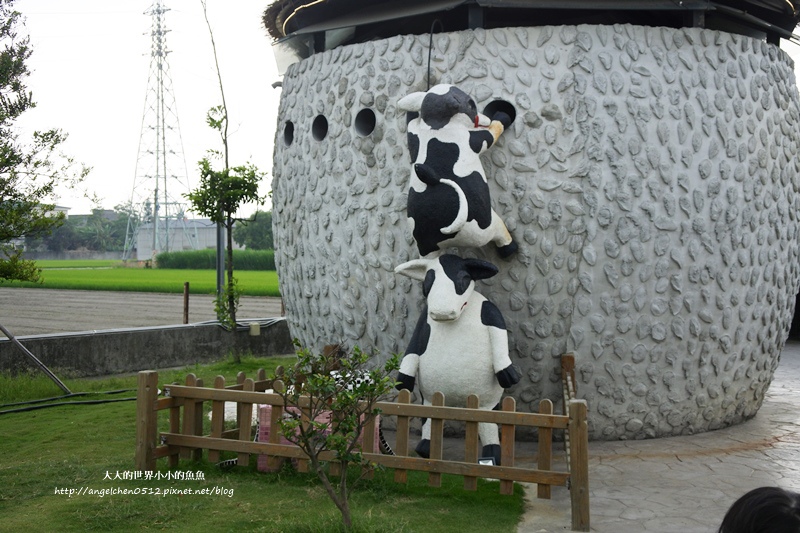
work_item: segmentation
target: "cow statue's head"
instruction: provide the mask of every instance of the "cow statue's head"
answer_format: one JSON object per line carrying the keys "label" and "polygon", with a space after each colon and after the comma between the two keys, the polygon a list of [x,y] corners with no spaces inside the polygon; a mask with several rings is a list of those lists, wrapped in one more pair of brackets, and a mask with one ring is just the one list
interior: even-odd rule
{"label": "cow statue's head", "polygon": [[494,276],[498,272],[498,268],[493,264],[484,260],[470,258],[466,259],[452,254],[445,254],[436,258],[411,260],[396,267],[395,272],[423,282],[423,293],[427,300],[428,313],[431,319],[438,321],[452,321],[459,318],[467,305],[474,290],[475,280],[484,279]]}
{"label": "cow statue's head", "polygon": [[460,122],[467,127],[488,127],[492,121],[485,115],[478,113],[475,101],[466,93],[454,86],[446,84],[440,84],[433,87],[426,92],[415,92],[404,97],[398,101],[398,108],[409,113],[418,113],[421,119],[433,129],[440,129],[452,121]]}

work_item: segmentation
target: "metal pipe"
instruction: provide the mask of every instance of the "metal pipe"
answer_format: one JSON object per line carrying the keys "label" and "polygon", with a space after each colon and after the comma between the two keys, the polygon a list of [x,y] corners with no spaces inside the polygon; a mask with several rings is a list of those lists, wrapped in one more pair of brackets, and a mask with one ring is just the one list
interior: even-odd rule
{"label": "metal pipe", "polygon": [[190,285],[189,282],[184,282],[184,292],[183,307],[184,311],[183,316],[183,324],[189,324],[189,289]]}
{"label": "metal pipe", "polygon": [[33,360],[36,365],[67,394],[71,394],[71,392],[65,384],[54,374],[50,371],[48,367],[41,362],[35,355],[28,350],[0,323],[0,330],[26,355]]}

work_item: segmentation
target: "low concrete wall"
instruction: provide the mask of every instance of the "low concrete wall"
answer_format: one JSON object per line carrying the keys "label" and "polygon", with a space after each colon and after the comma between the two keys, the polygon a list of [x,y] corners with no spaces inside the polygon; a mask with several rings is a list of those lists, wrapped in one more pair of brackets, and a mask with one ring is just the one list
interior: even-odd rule
{"label": "low concrete wall", "polygon": [[[175,367],[218,360],[235,349],[240,353],[249,352],[258,357],[293,354],[294,349],[287,325],[283,318],[261,320],[259,335],[251,336],[248,328],[239,328],[233,335],[215,322],[184,325],[113,330],[92,331],[75,333],[16,337],[19,342],[52,370],[75,376],[96,376]],[[35,364],[9,339],[1,339],[0,344],[0,371],[14,373],[36,368]]]}

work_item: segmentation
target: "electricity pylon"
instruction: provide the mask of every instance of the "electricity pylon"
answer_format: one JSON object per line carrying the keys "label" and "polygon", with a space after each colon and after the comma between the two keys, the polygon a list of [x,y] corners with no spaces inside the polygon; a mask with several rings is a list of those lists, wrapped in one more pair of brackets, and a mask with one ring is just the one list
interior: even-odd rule
{"label": "electricity pylon", "polygon": [[187,203],[183,195],[190,191],[176,104],[167,56],[170,52],[167,47],[164,15],[168,10],[161,0],[156,0],[144,14],[151,17],[151,41],[150,64],[134,180],[130,203],[131,215],[129,219],[123,259],[129,259],[135,248],[139,259],[150,259],[160,252],[197,248],[197,236],[187,225],[186,215]]}

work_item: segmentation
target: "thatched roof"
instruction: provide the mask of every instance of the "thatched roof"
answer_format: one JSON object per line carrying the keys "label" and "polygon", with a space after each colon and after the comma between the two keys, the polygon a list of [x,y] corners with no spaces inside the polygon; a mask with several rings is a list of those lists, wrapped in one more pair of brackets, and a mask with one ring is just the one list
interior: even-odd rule
{"label": "thatched roof", "polygon": [[[693,13],[703,13],[708,17],[723,17],[780,37],[788,38],[800,20],[800,0],[683,0],[679,2],[672,0],[274,0],[263,13],[263,24],[273,38],[278,40],[293,34],[369,25],[377,23],[391,24],[402,19],[424,14],[452,12],[457,9],[466,9],[468,5],[486,8],[486,13],[536,11],[536,15],[512,16],[512,22],[521,25],[542,25],[542,14],[568,13],[571,20],[582,12],[589,16],[603,13],[610,22],[617,13],[639,13],[641,17],[650,17],[644,23],[656,17],[659,24],[664,24],[662,15],[667,12],[687,16]],[[402,25],[395,25],[396,31],[403,31]]]}
{"label": "thatched roof", "polygon": [[276,0],[266,9],[263,15],[263,23],[271,37],[277,40],[285,36],[282,29],[285,20],[293,11],[297,7],[303,4],[302,0]]}

